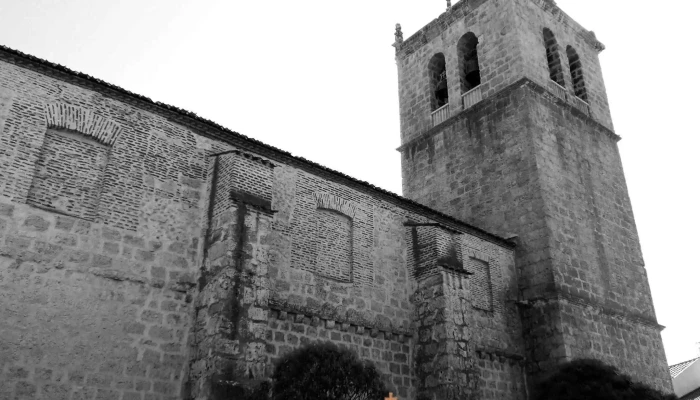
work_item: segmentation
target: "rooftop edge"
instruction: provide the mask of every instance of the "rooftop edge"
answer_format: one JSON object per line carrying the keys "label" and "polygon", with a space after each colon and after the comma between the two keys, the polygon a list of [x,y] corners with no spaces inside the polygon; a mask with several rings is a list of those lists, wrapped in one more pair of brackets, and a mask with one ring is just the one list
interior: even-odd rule
{"label": "rooftop edge", "polygon": [[456,229],[510,249],[516,248],[516,244],[512,241],[460,220],[394,193],[308,160],[231,130],[210,120],[200,117],[195,113],[153,100],[91,76],[25,53],[0,45],[0,60],[86,88],[147,111],[153,112],[191,129],[200,135],[225,142],[231,145],[269,157],[283,163],[295,166],[310,172],[365,191],[391,203]]}

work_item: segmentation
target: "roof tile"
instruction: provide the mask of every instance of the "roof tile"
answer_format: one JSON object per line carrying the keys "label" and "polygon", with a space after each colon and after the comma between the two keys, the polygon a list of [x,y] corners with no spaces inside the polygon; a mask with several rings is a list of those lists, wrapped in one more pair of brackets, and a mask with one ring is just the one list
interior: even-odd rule
{"label": "roof tile", "polygon": [[693,359],[680,363],[670,366],[669,368],[672,378],[676,378],[683,371],[691,365],[696,361],[700,359],[700,357]]}

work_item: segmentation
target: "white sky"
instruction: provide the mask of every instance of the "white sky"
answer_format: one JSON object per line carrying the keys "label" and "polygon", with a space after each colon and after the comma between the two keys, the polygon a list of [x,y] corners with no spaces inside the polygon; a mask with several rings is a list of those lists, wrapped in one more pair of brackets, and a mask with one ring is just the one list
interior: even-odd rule
{"label": "white sky", "polygon": [[[186,109],[236,131],[386,189],[401,194],[399,146],[399,124],[397,78],[393,44],[394,25],[401,22],[405,39],[444,11],[445,0],[264,1],[222,0],[0,0],[0,43],[4,45],[93,76],[164,103]],[[695,253],[694,229],[700,225],[697,209],[700,133],[696,119],[700,94],[697,20],[700,4],[695,0],[557,0],[558,5],[586,28],[594,31],[607,48],[600,56],[617,135],[623,136],[620,147],[659,322],[667,327],[662,333],[669,363],[677,363],[695,357],[700,336],[697,289],[700,285],[700,263]]]}

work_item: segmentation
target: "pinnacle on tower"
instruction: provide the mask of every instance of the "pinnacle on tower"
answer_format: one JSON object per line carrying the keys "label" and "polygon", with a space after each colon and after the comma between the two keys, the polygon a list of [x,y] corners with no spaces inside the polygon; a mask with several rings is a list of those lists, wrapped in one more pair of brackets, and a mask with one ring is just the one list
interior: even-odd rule
{"label": "pinnacle on tower", "polygon": [[396,47],[403,43],[403,35],[401,25],[397,22],[395,29],[395,40],[394,47]]}

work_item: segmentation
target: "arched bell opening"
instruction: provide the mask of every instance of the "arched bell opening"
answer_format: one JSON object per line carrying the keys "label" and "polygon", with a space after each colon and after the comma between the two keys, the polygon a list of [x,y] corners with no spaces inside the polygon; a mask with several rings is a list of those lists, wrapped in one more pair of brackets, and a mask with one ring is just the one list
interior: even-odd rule
{"label": "arched bell opening", "polygon": [[563,87],[565,86],[563,73],[558,44],[554,35],[548,28],[544,28],[543,31],[544,42],[546,51],[546,56],[551,80]]}
{"label": "arched bell opening", "polygon": [[457,44],[461,87],[462,93],[465,93],[480,85],[481,81],[479,64],[477,50],[478,40],[474,33],[469,32],[461,37]]}
{"label": "arched bell opening", "polygon": [[575,49],[571,46],[567,46],[566,51],[569,63],[569,67],[574,90],[575,95],[586,102],[588,102],[588,97],[583,74],[583,70],[581,61]]}
{"label": "arched bell opening", "polygon": [[448,95],[448,89],[446,71],[446,64],[444,55],[441,53],[436,53],[431,59],[428,65],[429,77],[430,77],[431,99],[431,111],[434,111],[447,104],[449,100]]}

